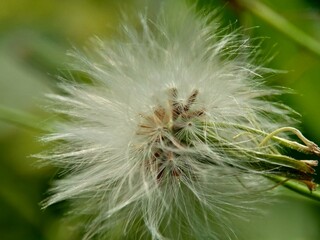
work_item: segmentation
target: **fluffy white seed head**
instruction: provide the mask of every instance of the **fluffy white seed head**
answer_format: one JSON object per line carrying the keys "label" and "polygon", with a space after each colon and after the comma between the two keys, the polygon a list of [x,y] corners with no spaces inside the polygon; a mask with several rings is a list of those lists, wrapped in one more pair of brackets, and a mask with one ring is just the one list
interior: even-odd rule
{"label": "fluffy white seed head", "polygon": [[[52,152],[39,156],[64,169],[64,177],[55,182],[54,193],[48,200],[46,206],[64,200],[71,200],[75,205],[74,214],[88,217],[84,238],[127,239],[226,239],[233,237],[232,219],[236,216],[243,217],[265,195],[260,192],[269,185],[262,176],[265,172],[256,167],[264,160],[249,151],[255,152],[259,148],[258,144],[264,136],[246,131],[238,127],[268,131],[281,127],[284,122],[291,121],[286,108],[268,101],[269,97],[280,92],[262,86],[262,75],[267,70],[253,64],[256,49],[250,47],[248,39],[236,33],[227,33],[209,16],[200,17],[192,10],[183,5],[173,11],[170,6],[164,9],[156,21],[150,21],[144,14],[140,19],[140,31],[128,25],[123,25],[121,38],[108,41],[94,40],[92,54],[73,53],[79,68],[93,81],[89,85],[66,81],[60,85],[64,93],[49,96],[52,100],[51,110],[64,116],[57,126],[55,133],[45,136],[44,141],[53,142],[57,145]],[[268,153],[276,153],[275,146],[268,146],[263,149]],[[244,156],[242,148],[249,149]]]}

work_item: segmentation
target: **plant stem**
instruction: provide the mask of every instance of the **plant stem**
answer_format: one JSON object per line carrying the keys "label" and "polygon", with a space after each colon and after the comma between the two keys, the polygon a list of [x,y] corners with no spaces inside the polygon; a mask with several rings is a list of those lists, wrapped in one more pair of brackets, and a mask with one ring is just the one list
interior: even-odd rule
{"label": "plant stem", "polygon": [[266,177],[277,183],[281,183],[281,185],[293,191],[311,199],[315,200],[320,201],[320,191],[311,191],[304,185],[296,181],[291,180],[287,180],[285,177],[273,175],[266,175]]}
{"label": "plant stem", "polygon": [[[266,152],[262,146],[266,144],[269,140],[276,140],[280,145],[294,149],[303,152],[311,154],[319,155],[319,148],[315,144],[304,137],[297,129],[290,127],[286,127],[280,128],[271,133],[267,133],[263,131],[238,124],[232,124],[221,122],[215,122],[202,124],[202,128],[200,122],[200,127],[206,132],[206,136],[205,140],[214,146],[218,144],[219,146],[224,148],[224,151],[231,156],[246,160],[244,161],[239,161],[246,164],[246,162],[250,163],[251,170],[266,171],[272,170],[267,174],[266,172],[264,175],[274,181],[296,192],[314,199],[320,200],[320,193],[315,193],[312,191],[316,190],[317,184],[313,182],[312,175],[315,172],[314,167],[319,163],[315,160],[298,160],[288,156],[272,151]],[[248,148],[231,142],[227,139],[224,139],[215,132],[219,130],[232,129],[243,131],[243,133],[249,133],[257,137],[259,136],[263,138],[260,144],[257,144],[257,148]],[[303,143],[307,145],[307,146],[275,136],[275,135],[285,131],[290,131],[297,135]],[[235,167],[241,167],[241,162],[239,165],[235,165]],[[198,136],[200,139],[204,136]],[[258,164],[254,161],[258,160]],[[296,180],[297,182],[291,181]]]}
{"label": "plant stem", "polygon": [[[281,166],[297,170],[306,173],[314,174],[314,169],[305,162],[297,160],[288,156],[272,153],[274,154],[257,151],[252,149],[247,149],[233,144],[222,138],[218,136],[213,132],[207,130],[207,140],[213,144],[218,144],[225,147],[225,151],[234,156],[238,156],[239,154],[250,161],[252,157],[257,158],[262,162],[264,161],[275,166]],[[197,136],[200,137],[202,136]]]}
{"label": "plant stem", "polygon": [[297,43],[316,55],[320,56],[320,39],[318,41],[301,30],[295,26],[282,16],[274,11],[270,8],[257,0],[237,0],[236,2],[241,6],[253,13],[255,15],[271,25],[278,30],[289,37]]}
{"label": "plant stem", "polygon": [[[320,154],[320,150],[315,144],[304,137],[300,131],[294,128],[290,127],[286,127],[278,129],[271,133],[268,133],[258,129],[253,128],[238,124],[234,124],[225,122],[215,122],[214,127],[227,128],[231,127],[237,129],[242,130],[248,133],[257,134],[263,136],[265,136],[265,138],[260,144],[260,146],[264,145],[267,141],[271,139],[283,146],[306,154],[314,154],[319,156]],[[306,146],[296,142],[279,137],[275,136],[277,134],[286,131],[290,131],[296,134],[306,145]]]}

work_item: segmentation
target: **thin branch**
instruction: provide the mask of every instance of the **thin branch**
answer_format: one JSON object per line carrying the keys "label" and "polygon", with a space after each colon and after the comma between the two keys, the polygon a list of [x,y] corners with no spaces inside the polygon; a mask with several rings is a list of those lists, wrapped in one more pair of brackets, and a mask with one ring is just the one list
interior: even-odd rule
{"label": "thin branch", "polygon": [[315,39],[301,30],[291,23],[285,18],[264,4],[257,0],[236,0],[237,3],[244,8],[271,25],[278,30],[289,37],[304,48],[317,55],[320,56],[320,40]]}
{"label": "thin branch", "polygon": [[315,200],[320,201],[320,191],[319,187],[314,191],[309,190],[308,186],[306,185],[304,185],[297,181],[292,180],[288,180],[287,178],[279,176],[273,175],[266,175],[266,177],[273,181],[277,183],[281,183],[281,185],[293,191],[311,199]]}

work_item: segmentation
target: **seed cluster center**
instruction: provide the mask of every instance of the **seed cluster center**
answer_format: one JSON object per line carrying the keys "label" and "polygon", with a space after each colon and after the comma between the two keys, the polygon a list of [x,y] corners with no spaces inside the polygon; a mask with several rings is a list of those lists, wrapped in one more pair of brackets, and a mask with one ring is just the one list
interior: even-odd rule
{"label": "seed cluster center", "polygon": [[199,91],[194,89],[186,100],[178,100],[178,92],[176,88],[171,88],[168,93],[168,101],[166,106],[158,106],[154,108],[152,114],[148,115],[141,114],[141,123],[139,124],[137,134],[146,138],[148,143],[148,154],[145,160],[146,169],[155,173],[158,182],[168,176],[172,176],[179,178],[184,172],[186,168],[182,167],[188,163],[184,160],[186,151],[182,151],[191,146],[183,132],[192,131],[196,120],[206,115],[204,109],[193,109],[198,96]]}

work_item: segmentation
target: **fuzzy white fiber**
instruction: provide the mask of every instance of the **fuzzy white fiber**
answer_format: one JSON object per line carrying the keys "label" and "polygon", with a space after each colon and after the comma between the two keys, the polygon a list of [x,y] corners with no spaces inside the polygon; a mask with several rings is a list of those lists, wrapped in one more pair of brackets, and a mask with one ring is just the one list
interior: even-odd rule
{"label": "fuzzy white fiber", "polygon": [[[91,82],[87,84],[64,80],[60,85],[63,93],[48,95],[51,100],[50,110],[62,116],[53,133],[44,136],[42,140],[55,146],[52,151],[39,155],[42,159],[63,169],[61,178],[54,183],[53,194],[46,202],[46,206],[68,199],[73,204],[71,214],[84,218],[84,239],[232,239],[237,234],[232,224],[235,218],[245,218],[258,202],[263,201],[265,193],[261,193],[270,185],[262,176],[265,172],[258,167],[263,160],[249,151],[277,152],[276,146],[266,146],[261,150],[258,145],[263,136],[244,131],[248,128],[267,132],[283,126],[290,118],[286,107],[269,101],[270,96],[278,95],[280,91],[264,87],[262,75],[269,71],[255,64],[257,49],[250,46],[248,38],[238,33],[221,29],[213,15],[197,14],[195,10],[182,4],[177,8],[168,2],[162,8],[156,20],[149,20],[146,14],[141,14],[138,28],[124,24],[119,38],[107,41],[94,40],[87,53],[73,52],[78,69],[88,76]],[[238,149],[249,149],[245,157],[241,151],[237,154]]]}

